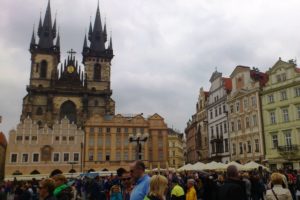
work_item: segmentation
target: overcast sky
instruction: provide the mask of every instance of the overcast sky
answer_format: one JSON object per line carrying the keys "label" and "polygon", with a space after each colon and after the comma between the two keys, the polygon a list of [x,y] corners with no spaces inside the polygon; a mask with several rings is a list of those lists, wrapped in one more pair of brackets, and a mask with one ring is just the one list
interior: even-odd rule
{"label": "overcast sky", "polygon": [[[116,102],[116,113],[144,113],[144,115],[158,113],[164,117],[169,126],[183,131],[188,120],[195,111],[195,106],[200,86],[209,89],[209,79],[216,67],[225,76],[229,76],[236,65],[243,65],[259,67],[263,71],[268,70],[280,57],[284,60],[299,58],[300,53],[300,1],[296,0],[151,0],[100,0],[100,9],[102,19],[106,18],[108,30],[112,31],[114,51],[115,56],[112,65],[112,81],[113,97]],[[30,61],[29,44],[34,24],[38,24],[40,12],[44,18],[47,0],[0,0],[0,113],[3,117],[3,121],[0,125],[0,129],[6,133],[17,124],[21,113],[22,99],[26,94],[26,87],[29,83]],[[56,12],[61,34],[62,59],[66,56],[66,51],[72,48],[77,51],[77,59],[81,62],[81,52],[85,32],[88,28],[90,17],[94,20],[98,0],[51,0],[52,18]]]}

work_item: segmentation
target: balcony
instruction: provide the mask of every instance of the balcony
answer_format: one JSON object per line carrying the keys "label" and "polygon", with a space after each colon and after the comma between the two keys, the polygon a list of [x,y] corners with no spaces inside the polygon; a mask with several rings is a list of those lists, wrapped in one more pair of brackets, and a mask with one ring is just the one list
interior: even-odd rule
{"label": "balcony", "polygon": [[282,154],[291,153],[296,153],[298,150],[298,145],[286,145],[282,146],[278,146],[277,149],[279,153],[284,153]]}

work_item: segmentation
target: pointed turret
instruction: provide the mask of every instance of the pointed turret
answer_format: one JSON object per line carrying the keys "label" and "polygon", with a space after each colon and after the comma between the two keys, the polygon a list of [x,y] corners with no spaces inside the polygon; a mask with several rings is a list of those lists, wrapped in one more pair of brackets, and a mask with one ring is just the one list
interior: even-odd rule
{"label": "pointed turret", "polygon": [[35,29],[33,26],[33,30],[30,44],[30,51],[33,52],[31,51],[35,50],[36,46],[36,42],[34,30]]}
{"label": "pointed turret", "polygon": [[88,48],[87,42],[87,38],[85,33],[85,35],[83,47],[83,51],[87,48]]}
{"label": "pointed turret", "polygon": [[39,45],[38,43],[39,48],[46,50],[52,49],[53,45],[53,41],[56,36],[56,22],[54,27],[52,24],[51,13],[50,0],[48,0],[48,4],[45,15],[43,23],[43,25],[41,25],[41,21],[40,19],[39,32]]}
{"label": "pointed turret", "polygon": [[40,17],[38,31],[38,35],[40,38],[42,31],[42,22],[41,15],[40,13]]}
{"label": "pointed turret", "polygon": [[[56,36],[56,17],[52,28],[52,32],[53,36]],[[54,39],[54,38],[53,37],[53,39]]]}
{"label": "pointed turret", "polygon": [[92,32],[93,34],[92,24],[90,20],[89,30],[88,37],[89,41],[93,40],[92,39]]}
{"label": "pointed turret", "polygon": [[103,35],[104,39],[104,42],[108,41],[107,40],[107,35],[106,22],[104,25]]}
{"label": "pointed turret", "polygon": [[60,33],[58,29],[58,32],[56,42],[56,47],[58,50],[59,52],[60,50]]}
{"label": "pointed turret", "polygon": [[85,35],[83,49],[82,53],[83,57],[83,63],[85,62],[86,58],[86,57],[90,56],[95,57],[104,57],[110,59],[114,58],[113,57],[112,50],[112,41],[107,48],[106,44],[108,38],[107,37],[107,26],[105,22],[104,27],[102,25],[100,11],[99,4],[99,0],[98,3],[95,19],[93,27],[90,21],[88,36],[88,40],[90,41],[90,45],[88,46],[86,37]]}
{"label": "pointed turret", "polygon": [[112,40],[112,36],[110,37],[110,41],[109,45],[108,50],[113,51],[113,45]]}
{"label": "pointed turret", "polygon": [[103,35],[102,24],[101,19],[99,5],[99,1],[98,3],[95,20],[94,23],[92,35],[91,40],[91,47],[90,45],[91,51],[93,51],[99,53],[99,52],[103,52],[105,49],[105,43]]}

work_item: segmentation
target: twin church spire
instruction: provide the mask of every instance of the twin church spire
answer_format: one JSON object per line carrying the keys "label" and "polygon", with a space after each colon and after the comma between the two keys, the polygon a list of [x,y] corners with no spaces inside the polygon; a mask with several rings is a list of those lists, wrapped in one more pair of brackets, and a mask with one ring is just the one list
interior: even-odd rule
{"label": "twin church spire", "polygon": [[[108,45],[106,48],[107,38],[107,31],[106,24],[102,25],[100,12],[99,5],[99,1],[98,3],[95,20],[93,27],[91,21],[89,27],[88,38],[90,45],[88,45],[87,38],[85,34],[83,49],[82,54],[85,61],[85,57],[97,57],[112,58],[113,56],[112,38],[110,36],[110,40]],[[45,52],[60,53],[60,38],[59,31],[57,31],[56,18],[53,24],[52,23],[50,0],[48,0],[48,4],[43,22],[40,16],[37,34],[39,38],[38,44],[36,41],[36,37],[34,29],[33,31],[30,46],[30,52],[39,51]],[[54,41],[56,37],[55,46]]]}
{"label": "twin church spire", "polygon": [[[98,4],[94,23],[93,27],[91,22],[90,22],[88,34],[88,38],[85,34],[84,41],[82,55],[85,57],[100,57],[107,58],[111,59],[113,56],[112,39],[110,36],[110,41],[108,45],[108,47],[106,47],[107,39],[107,33],[106,22],[103,27],[102,24],[99,6],[99,1]],[[87,37],[90,43],[89,47],[88,44]]]}

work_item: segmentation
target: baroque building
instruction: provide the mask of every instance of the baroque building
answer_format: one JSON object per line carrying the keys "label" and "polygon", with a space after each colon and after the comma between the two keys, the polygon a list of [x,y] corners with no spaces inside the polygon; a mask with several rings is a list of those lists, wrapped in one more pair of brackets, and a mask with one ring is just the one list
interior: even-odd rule
{"label": "baroque building", "polygon": [[227,163],[230,162],[229,144],[228,123],[228,119],[227,96],[231,91],[232,87],[232,83],[230,78],[226,78],[222,77],[222,73],[215,71],[212,75],[210,79],[211,86],[209,92],[209,96],[207,102],[207,108],[206,106],[207,112],[208,129],[209,137],[209,156],[211,160]]}
{"label": "baroque building", "polygon": [[192,118],[187,124],[187,126],[185,130],[187,141],[186,146],[187,144],[187,162],[191,163],[195,163],[199,161],[204,162],[208,161],[209,158],[208,153],[208,143],[207,120],[207,115],[206,106],[209,93],[206,91],[201,87],[199,92],[198,101],[196,105],[196,112],[192,117]]}
{"label": "baroque building", "polygon": [[266,150],[266,159],[271,169],[280,168],[285,168],[289,167],[298,169],[300,168],[299,164],[300,154],[299,148],[300,142],[300,70],[296,65],[295,61],[291,60],[286,62],[279,59],[267,72],[269,80],[261,93],[264,122],[264,130]]}
{"label": "baroque building", "polygon": [[230,76],[232,83],[232,90],[228,97],[227,101],[229,110],[228,114],[229,126],[229,132],[231,148],[231,161],[237,161],[244,164],[250,161],[262,162],[264,159],[264,140],[262,118],[262,114],[260,98],[260,91],[267,81],[267,75],[258,71],[258,70],[243,66],[237,66]]}
{"label": "baroque building", "polygon": [[98,114],[103,115],[108,114],[112,115],[115,111],[115,103],[111,98],[112,92],[110,85],[110,79],[111,61],[113,56],[112,42],[110,38],[110,43],[106,49],[107,38],[106,25],[102,26],[98,4],[94,25],[93,27],[90,23],[88,38],[90,43],[89,46],[85,36],[82,53],[83,57],[82,65],[78,64],[75,58],[73,50],[69,51],[68,59],[62,64],[60,58],[60,35],[56,27],[56,20],[52,23],[50,0],[49,1],[43,22],[40,18],[37,34],[39,39],[37,43],[34,30],[30,44],[31,62],[30,80],[27,89],[27,94],[23,100],[23,107],[21,117],[21,122],[29,116],[32,120],[37,121],[38,126],[43,127],[45,124],[50,127],[57,121],[61,120],[66,116],[70,121],[75,123],[80,126],[83,126],[85,121],[94,114]]}
{"label": "baroque building", "polygon": [[77,172],[81,171],[82,165],[81,154],[82,156],[83,150],[84,132],[73,123],[70,123],[68,119],[65,118],[60,121],[53,124],[52,128],[46,127],[40,128],[38,124],[30,118],[27,118],[17,126],[16,130],[11,130],[9,133],[9,139],[7,149],[5,170],[6,178],[13,177],[16,175],[43,174],[51,174],[52,172],[69,173]]}
{"label": "baroque building", "polygon": [[[167,168],[168,166],[169,151],[168,144],[168,136],[169,130],[163,118],[157,114],[144,118],[141,114],[129,116],[118,115],[108,116],[95,115],[88,120],[85,125],[85,146],[84,171],[112,170],[116,170],[121,167],[129,169],[129,164],[138,159],[143,160],[148,168]],[[140,141],[140,146],[134,141],[130,142],[131,137],[135,138],[140,137],[146,138],[145,141]]]}
{"label": "baroque building", "polygon": [[172,129],[167,129],[169,130],[168,134],[169,150],[169,167],[177,169],[185,164],[184,145],[185,141],[184,140],[184,135]]}

